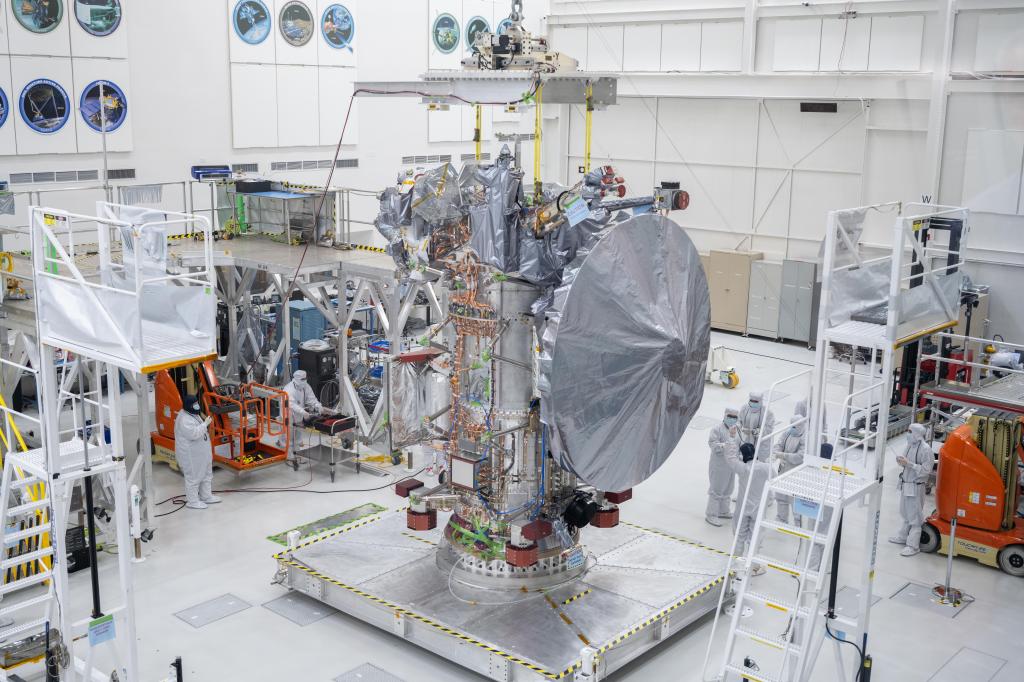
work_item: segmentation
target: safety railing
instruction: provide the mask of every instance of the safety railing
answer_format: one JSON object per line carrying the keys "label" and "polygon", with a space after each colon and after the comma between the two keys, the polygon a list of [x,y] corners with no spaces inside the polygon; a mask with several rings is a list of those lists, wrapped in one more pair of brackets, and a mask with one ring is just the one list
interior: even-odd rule
{"label": "safety railing", "polygon": [[[30,215],[36,310],[41,339],[50,345],[81,353],[138,373],[148,373],[215,356],[215,282],[209,224],[203,217],[145,210],[102,202],[97,204],[99,216],[87,216],[49,208],[30,207]],[[198,226],[207,237],[203,245],[203,265],[185,274],[167,273],[166,230],[183,226]],[[120,263],[115,260],[115,244],[120,246]]]}

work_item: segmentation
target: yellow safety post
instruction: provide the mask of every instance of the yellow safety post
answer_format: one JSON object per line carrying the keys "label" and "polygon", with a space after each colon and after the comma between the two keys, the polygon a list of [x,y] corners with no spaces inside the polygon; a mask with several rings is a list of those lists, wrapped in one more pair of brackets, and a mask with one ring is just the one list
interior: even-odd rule
{"label": "yellow safety post", "polygon": [[538,203],[541,199],[542,195],[541,165],[542,135],[542,106],[543,82],[537,88],[535,98],[535,123],[534,156],[534,191]]}
{"label": "yellow safety post", "polygon": [[474,135],[475,149],[475,157],[478,162],[482,159],[482,125],[483,117],[482,113],[483,109],[481,105],[477,104],[475,108],[475,131]]}
{"label": "yellow safety post", "polygon": [[593,85],[588,81],[586,89],[585,137],[584,160],[584,174],[588,174],[591,169],[592,128],[594,107],[593,106]]}

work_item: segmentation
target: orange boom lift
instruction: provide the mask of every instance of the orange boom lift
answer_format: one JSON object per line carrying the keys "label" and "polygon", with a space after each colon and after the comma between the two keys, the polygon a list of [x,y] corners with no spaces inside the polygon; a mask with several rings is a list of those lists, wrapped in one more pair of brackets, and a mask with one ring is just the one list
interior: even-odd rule
{"label": "orange boom lift", "polygon": [[940,451],[936,491],[937,510],[925,522],[921,547],[923,551],[948,553],[951,522],[956,517],[955,551],[1016,576],[1024,576],[1024,519],[1017,516],[1020,488],[1018,461],[1024,453],[1021,441],[1023,423],[1020,416],[1004,412],[992,414],[977,415],[951,433]]}
{"label": "orange boom lift", "polygon": [[[290,435],[289,431],[287,394],[282,390],[256,383],[236,384],[221,383],[214,372],[212,362],[206,361],[192,368],[198,376],[198,391],[204,413],[211,417],[210,433],[211,453],[213,461],[239,472],[269,466],[286,460]],[[178,413],[183,407],[183,381],[176,381],[168,370],[158,372],[155,382],[156,396],[156,429],[151,435],[155,451],[173,459],[174,447],[174,424]]]}

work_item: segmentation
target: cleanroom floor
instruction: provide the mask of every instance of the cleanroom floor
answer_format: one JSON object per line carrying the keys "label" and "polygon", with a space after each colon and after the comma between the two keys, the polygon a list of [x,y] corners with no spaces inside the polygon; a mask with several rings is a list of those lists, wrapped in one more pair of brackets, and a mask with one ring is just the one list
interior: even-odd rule
{"label": "cleanroom floor", "polygon": [[[225,493],[223,503],[204,511],[182,510],[160,519],[155,540],[146,546],[146,560],[136,566],[136,601],[142,680],[163,680],[174,656],[182,656],[188,682],[297,680],[327,682],[367,662],[409,682],[484,679],[393,635],[338,613],[302,627],[261,606],[285,593],[272,582],[276,564],[270,557],[281,548],[266,539],[269,535],[372,501],[394,509],[400,502],[383,479],[340,468],[337,482],[331,485],[324,465],[315,465],[312,483],[301,490],[335,491],[328,494],[282,493]],[[1019,680],[1024,664],[1024,582],[968,559],[956,559],[953,583],[977,599],[953,619],[890,598],[911,581],[930,587],[944,578],[946,562],[939,554],[900,558],[898,547],[885,541],[898,528],[894,454],[904,446],[902,436],[889,446],[875,588],[879,600],[872,610],[870,652],[874,658],[873,682]],[[719,419],[725,406],[741,406],[749,390],[766,390],[772,382],[807,368],[814,356],[803,347],[714,333],[714,343],[729,346],[742,383],[736,391],[709,385],[698,415],[705,418],[686,432],[673,457],[622,506],[622,520],[728,550],[732,541],[729,527],[713,528],[704,521],[707,482],[708,428]],[[650,682],[699,680],[712,623],[710,616],[625,668],[611,679]],[[214,474],[216,489],[300,485],[309,481],[310,471],[278,467],[239,478],[221,469]],[[253,606],[198,629],[173,614],[229,593]],[[864,525],[863,512],[850,514],[841,571],[859,566]],[[181,478],[164,465],[156,464],[157,500],[182,492]],[[820,658],[815,680],[835,681],[833,646],[827,642]],[[89,598],[88,571],[73,575],[72,599],[83,605]],[[777,419],[788,421],[798,390],[775,409]],[[117,572],[113,556],[100,559],[104,583]],[[725,634],[723,628],[716,637],[720,646]]]}

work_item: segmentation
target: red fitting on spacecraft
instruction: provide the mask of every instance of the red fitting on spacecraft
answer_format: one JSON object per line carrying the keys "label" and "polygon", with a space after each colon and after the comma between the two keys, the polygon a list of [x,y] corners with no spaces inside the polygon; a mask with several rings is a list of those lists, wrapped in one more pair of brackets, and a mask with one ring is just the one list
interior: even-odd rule
{"label": "red fitting on spacecraft", "polygon": [[620,492],[604,492],[604,499],[613,504],[619,505],[631,499],[632,499],[632,489],[628,489]]}
{"label": "red fitting on spacecraft", "polygon": [[423,482],[416,479],[407,479],[398,482],[395,486],[395,491],[397,495],[404,498],[408,498],[411,492],[414,490],[424,486]]}
{"label": "red fitting on spacecraft", "polygon": [[425,512],[416,512],[410,509],[407,512],[407,526],[410,530],[417,531],[427,531],[436,528],[437,524],[437,511],[432,509]]}
{"label": "red fitting on spacecraft", "polygon": [[539,556],[539,548],[535,542],[528,547],[524,548],[517,547],[507,542],[505,552],[505,559],[507,563],[513,566],[521,568],[526,568],[532,566],[538,562]]}
{"label": "red fitting on spacecraft", "polygon": [[611,528],[616,527],[619,523],[619,511],[618,507],[610,507],[610,508],[598,510],[591,522],[591,525],[597,528]]}

